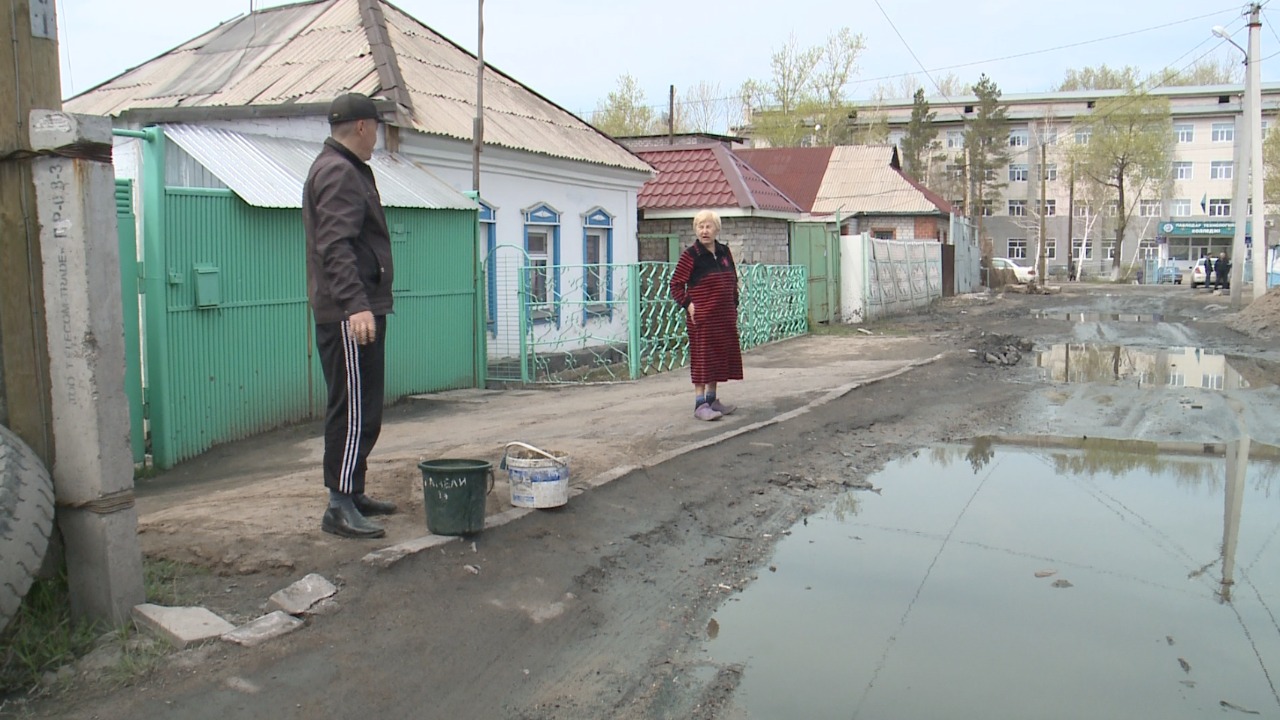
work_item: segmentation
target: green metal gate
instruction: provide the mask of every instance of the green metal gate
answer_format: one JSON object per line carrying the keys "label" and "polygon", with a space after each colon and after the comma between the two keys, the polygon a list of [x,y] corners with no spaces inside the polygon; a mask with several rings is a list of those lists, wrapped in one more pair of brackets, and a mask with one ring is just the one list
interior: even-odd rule
{"label": "green metal gate", "polygon": [[121,273],[121,289],[125,360],[125,391],[129,402],[130,422],[130,437],[133,460],[135,464],[144,462],[146,449],[144,422],[144,403],[142,379],[140,323],[138,250],[136,238],[136,216],[133,209],[133,184],[131,180],[116,180],[115,193]]}
{"label": "green metal gate", "polygon": [[791,234],[791,264],[806,267],[808,278],[808,317],[810,325],[829,323],[835,320],[838,314],[839,244],[834,232],[824,223],[793,223]]}

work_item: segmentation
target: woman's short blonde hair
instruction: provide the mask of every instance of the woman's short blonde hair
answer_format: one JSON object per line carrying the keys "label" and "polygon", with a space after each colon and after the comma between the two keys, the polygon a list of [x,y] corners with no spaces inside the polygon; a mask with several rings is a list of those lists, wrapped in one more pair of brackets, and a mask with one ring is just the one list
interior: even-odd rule
{"label": "woman's short blonde hair", "polygon": [[709,210],[701,210],[693,217],[693,226],[696,231],[698,225],[705,220],[710,220],[714,225],[717,231],[720,231],[722,226],[720,218],[716,212]]}

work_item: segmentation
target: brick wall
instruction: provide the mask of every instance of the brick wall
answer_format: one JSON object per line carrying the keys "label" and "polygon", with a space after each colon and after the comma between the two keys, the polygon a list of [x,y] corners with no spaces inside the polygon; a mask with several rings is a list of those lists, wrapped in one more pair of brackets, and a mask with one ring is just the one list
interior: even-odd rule
{"label": "brick wall", "polygon": [[[785,265],[790,263],[789,244],[789,221],[777,219],[728,217],[723,219],[719,239],[729,246],[737,263]],[[674,234],[679,236],[681,247],[688,247],[695,239],[691,219],[640,220],[638,227],[639,234]],[[640,238],[639,257],[640,261],[665,261],[669,260],[666,240],[661,238]]]}

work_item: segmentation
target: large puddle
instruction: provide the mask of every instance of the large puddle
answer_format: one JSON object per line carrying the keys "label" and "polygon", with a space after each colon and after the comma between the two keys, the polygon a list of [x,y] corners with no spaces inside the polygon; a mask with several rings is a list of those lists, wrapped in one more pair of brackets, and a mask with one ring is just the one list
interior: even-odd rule
{"label": "large puddle", "polygon": [[872,481],[882,492],[854,491],[792,529],[756,581],[716,612],[707,649],[715,662],[744,664],[737,705],[749,718],[1203,718],[1211,715],[1280,716],[1280,484],[1275,460],[1244,460],[1239,443],[1227,446],[1228,457],[1166,457],[1117,451],[1115,443],[1084,451],[1007,448],[980,443],[929,449],[887,468]]}
{"label": "large puddle", "polygon": [[1140,314],[1081,312],[1076,313],[1056,311],[1032,310],[1031,317],[1038,319],[1045,319],[1062,320],[1079,323],[1090,322],[1117,322],[1140,323],[1156,323],[1163,322],[1164,316],[1160,314]]}
{"label": "large puddle", "polygon": [[1086,344],[1060,344],[1038,353],[1036,364],[1046,379],[1062,383],[1084,383],[1115,382],[1154,387],[1189,387],[1216,390],[1230,390],[1274,386],[1280,376],[1280,366],[1273,362],[1252,358],[1228,356],[1201,348],[1183,347],[1155,350],[1114,345]]}

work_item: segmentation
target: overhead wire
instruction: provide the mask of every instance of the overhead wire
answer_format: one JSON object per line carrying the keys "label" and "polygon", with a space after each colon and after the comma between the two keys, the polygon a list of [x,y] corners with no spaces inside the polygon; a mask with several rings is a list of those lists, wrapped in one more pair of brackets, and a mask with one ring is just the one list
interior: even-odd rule
{"label": "overhead wire", "polygon": [[[1233,7],[1165,23],[1101,37],[1007,55],[927,69],[926,74],[946,71],[1028,57],[1110,41],[1221,15],[1237,7]],[[867,78],[852,79],[842,85],[841,89],[864,84],[913,76],[916,72],[906,72]],[[704,102],[727,102],[741,99],[739,95],[691,101],[677,101],[677,106],[686,106]],[[658,111],[667,109],[668,103],[639,106],[643,108]],[[596,109],[583,112],[582,115],[587,117],[599,114],[603,110]]]}

